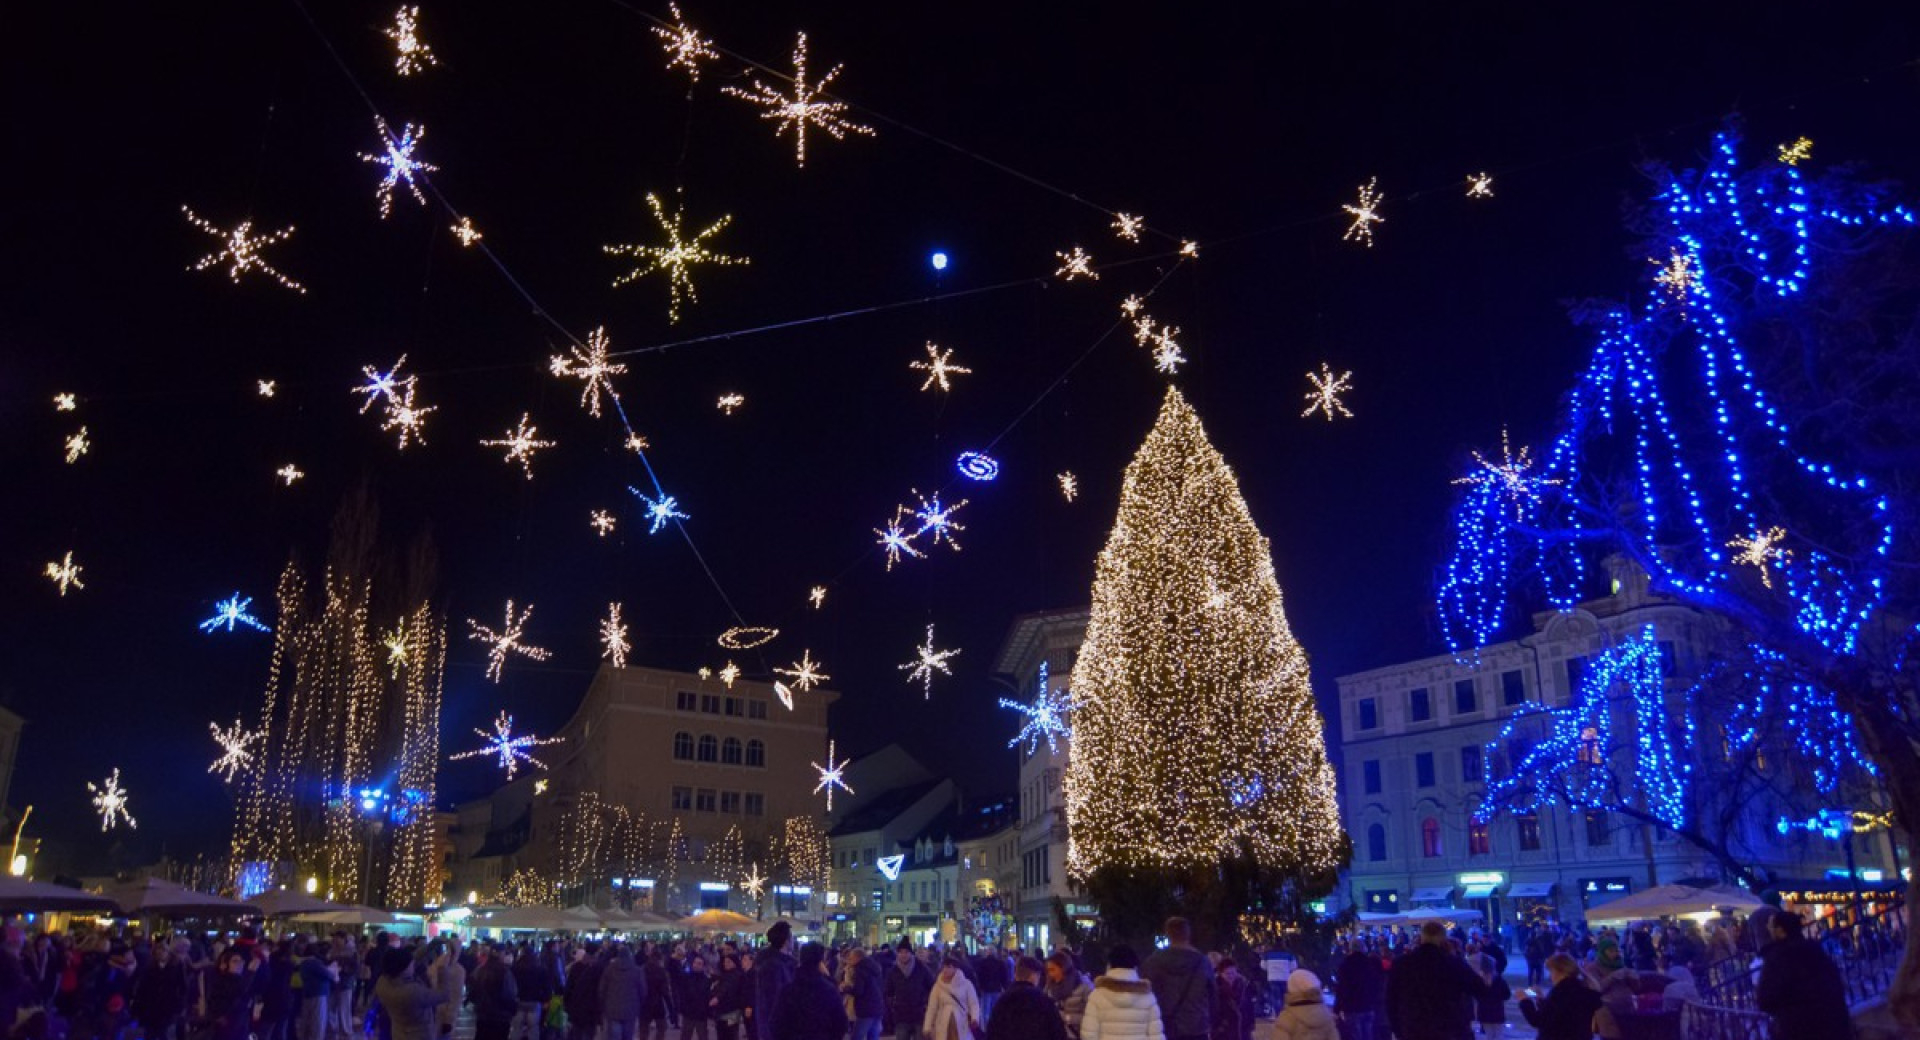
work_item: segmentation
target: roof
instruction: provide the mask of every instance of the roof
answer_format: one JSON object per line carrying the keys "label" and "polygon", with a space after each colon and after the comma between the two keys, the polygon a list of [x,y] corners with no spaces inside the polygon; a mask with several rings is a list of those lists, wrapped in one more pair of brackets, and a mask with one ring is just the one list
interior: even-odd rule
{"label": "roof", "polygon": [[953,838],[957,841],[971,840],[992,834],[1014,824],[1016,818],[1012,796],[1002,796],[997,798],[984,800],[960,813],[954,824]]}
{"label": "roof", "polygon": [[873,798],[838,822],[828,833],[833,836],[879,830],[939,786],[942,781],[936,780],[886,791]]}
{"label": "roof", "polygon": [[1033,612],[1017,616],[1002,641],[992,669],[995,674],[1014,675],[1020,671],[1018,662],[1027,657],[1048,628],[1062,624],[1085,624],[1091,617],[1091,607],[1072,607]]}

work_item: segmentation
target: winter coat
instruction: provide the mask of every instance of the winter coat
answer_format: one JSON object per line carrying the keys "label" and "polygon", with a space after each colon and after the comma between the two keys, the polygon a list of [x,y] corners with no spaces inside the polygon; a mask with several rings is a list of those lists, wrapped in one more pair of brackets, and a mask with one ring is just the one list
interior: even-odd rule
{"label": "winter coat", "polygon": [[642,966],[645,984],[641,1018],[649,1022],[673,1019],[676,1004],[674,989],[674,975],[657,955],[649,958]]}
{"label": "winter coat", "polygon": [[[840,1040],[847,1034],[848,1020],[838,990],[827,977],[816,971],[810,971],[781,985],[770,1014],[762,1021],[757,1011],[755,1020],[760,1020],[762,1033],[784,1040]],[[763,961],[754,967],[758,971]]]}
{"label": "winter coat", "polygon": [[513,974],[519,1002],[526,1003],[545,1004],[554,994],[554,984],[549,965],[545,964],[539,956],[529,953],[514,961]]}
{"label": "winter coat", "polygon": [[1308,992],[1292,994],[1276,1019],[1272,1040],[1339,1040],[1338,1028],[1332,1013],[1326,1005],[1321,991],[1316,989]]}
{"label": "winter coat", "polygon": [[1070,1038],[1080,1036],[1086,1006],[1094,985],[1084,973],[1074,971],[1065,975],[1059,983],[1048,983],[1045,988],[1046,995],[1055,1003]]}
{"label": "winter coat", "polygon": [[976,1027],[983,1017],[978,994],[972,982],[956,968],[951,979],[938,979],[933,986],[922,1021],[921,1040],[974,1040]]}
{"label": "winter coat", "polygon": [[[783,949],[774,949],[766,952],[756,960],[753,970],[753,1022],[758,1040],[789,1040],[773,1030],[773,1013],[781,992],[794,982],[797,966],[795,958]],[[840,1006],[836,990],[835,1005]]]}
{"label": "winter coat", "polygon": [[[207,984],[207,1012],[213,1040],[247,1040],[252,1024],[251,976],[246,974],[236,975],[218,971]],[[422,1037],[406,1040],[428,1040]],[[395,1040],[402,1040],[397,1034]]]}
{"label": "winter coat", "polygon": [[1379,1012],[1385,1007],[1386,976],[1376,955],[1356,950],[1345,957],[1339,964],[1335,978],[1335,1009],[1343,1015]]}
{"label": "winter coat", "polygon": [[1387,977],[1387,1009],[1391,1028],[1401,1040],[1471,1040],[1473,1034],[1472,1017],[1473,1001],[1488,989],[1481,977],[1448,948],[1424,942],[1395,962]]}
{"label": "winter coat", "polygon": [[569,1022],[591,1031],[601,1023],[602,1017],[599,993],[599,984],[602,973],[602,964],[582,959],[568,968],[564,999],[564,1006]]}
{"label": "winter coat", "polygon": [[711,1017],[709,1003],[713,988],[713,979],[706,971],[694,972],[690,970],[678,973],[674,976],[675,990],[674,1004],[683,1020],[704,1021]]}
{"label": "winter coat", "polygon": [[1475,1018],[1480,1024],[1507,1022],[1506,1005],[1512,994],[1511,988],[1503,976],[1496,971],[1492,976],[1486,991],[1475,998]]}
{"label": "winter coat", "polygon": [[416,979],[404,979],[383,975],[374,986],[374,996],[384,1011],[391,1026],[392,1040],[431,1040],[436,1020],[435,1009],[446,1002],[445,994]]}
{"label": "winter coat", "polygon": [[933,984],[932,972],[915,957],[908,972],[902,972],[896,963],[887,966],[883,969],[885,998],[888,1016],[897,1024],[911,1024],[923,1021]]}
{"label": "winter coat", "polygon": [[985,1040],[1067,1040],[1066,1028],[1060,1012],[1044,992],[1030,983],[1015,980],[996,1003],[985,1032]]}
{"label": "winter coat", "polygon": [[325,1000],[330,997],[334,984],[334,974],[328,962],[318,957],[308,956],[300,961],[297,970],[302,1000]]}
{"label": "winter coat", "polygon": [[751,1003],[750,980],[747,973],[737,968],[723,970],[713,979],[712,996],[719,1002],[711,1008],[716,1018],[735,1012],[744,1011]]}
{"label": "winter coat", "polygon": [[1223,970],[1215,977],[1216,1000],[1214,1006],[1216,1013],[1212,1026],[1214,1040],[1240,1040],[1242,1033],[1241,1005],[1246,993],[1246,982],[1237,972],[1230,973]]}
{"label": "winter coat", "polygon": [[887,1009],[880,963],[875,957],[868,956],[852,967],[848,981],[843,990],[851,1000],[850,1015],[856,1019],[880,1019]]}
{"label": "winter coat", "polygon": [[503,1024],[511,1022],[518,1012],[519,1002],[516,979],[507,965],[499,957],[490,957],[475,969],[469,989],[471,1001],[475,1008],[475,1023]]}
{"label": "winter coat", "polygon": [[257,990],[260,1008],[260,1020],[264,1023],[278,1023],[292,1016],[294,1001],[292,983],[296,967],[290,955],[286,956],[276,953],[268,959],[264,968],[258,973]]}
{"label": "winter coat", "polygon": [[1593,1035],[1593,1017],[1602,1005],[1600,995],[1588,986],[1580,975],[1576,974],[1559,981],[1537,1004],[1532,998],[1522,999],[1518,1005],[1526,1021],[1536,1029],[1538,1040],[1590,1040]]}
{"label": "winter coat", "polygon": [[1010,975],[1006,960],[1002,957],[991,954],[984,954],[974,960],[972,965],[977,991],[982,995],[1002,993],[1006,990],[1010,980]]}
{"label": "winter coat", "polygon": [[1139,974],[1150,982],[1161,1011],[1168,1036],[1177,1038],[1210,1036],[1214,982],[1212,966],[1204,954],[1190,946],[1170,946],[1153,953],[1141,966]]}
{"label": "winter coat", "polygon": [[1836,964],[1817,943],[1807,938],[1772,941],[1760,951],[1762,966],[1755,994],[1757,1008],[1773,1017],[1772,1040],[1816,1040],[1820,1038],[1848,1036],[1851,1025],[1844,984]]}
{"label": "winter coat", "polygon": [[[143,972],[137,981],[133,1006],[136,1020],[144,1026],[149,1036],[159,1035],[163,1027],[179,1018],[185,1012],[188,992],[188,982],[185,963],[176,957],[163,965],[151,967]],[[8,1021],[1,1012],[0,1021]],[[17,1011],[17,1001],[13,1007]]]}
{"label": "winter coat", "polygon": [[1087,1000],[1080,1033],[1082,1040],[1166,1040],[1161,1011],[1150,983],[1142,980],[1135,969],[1110,968],[1095,984]]}
{"label": "winter coat", "polygon": [[455,951],[450,949],[441,954],[429,970],[429,984],[442,996],[443,1001],[438,1008],[438,1022],[444,1026],[452,1026],[457,1020],[459,1008],[465,999],[466,970],[458,959]]}
{"label": "winter coat", "polygon": [[599,978],[598,989],[599,1021],[632,1023],[639,1020],[649,992],[646,976],[630,952],[623,951],[605,965]]}

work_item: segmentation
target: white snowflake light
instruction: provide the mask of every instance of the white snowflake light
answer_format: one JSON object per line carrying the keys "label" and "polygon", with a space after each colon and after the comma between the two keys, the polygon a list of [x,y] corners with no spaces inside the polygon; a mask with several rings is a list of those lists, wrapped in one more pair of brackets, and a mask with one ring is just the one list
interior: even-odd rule
{"label": "white snowflake light", "polygon": [[251,771],[255,757],[251,745],[266,738],[264,732],[249,731],[244,728],[240,719],[236,718],[231,728],[224,730],[215,723],[208,724],[213,739],[221,750],[221,754],[213,761],[207,772],[221,774],[223,782],[231,783],[238,774],[244,771]]}
{"label": "white snowflake light", "polygon": [[1351,389],[1350,379],[1352,371],[1345,372],[1336,377],[1331,372],[1329,365],[1323,360],[1319,374],[1308,372],[1307,377],[1313,389],[1304,396],[1310,405],[1301,413],[1301,417],[1307,417],[1317,412],[1323,412],[1329,421],[1334,420],[1336,411],[1340,416],[1352,418],[1352,414],[1343,403],[1339,395]]}
{"label": "white snowflake light", "polygon": [[668,57],[666,69],[685,68],[691,80],[698,82],[701,61],[717,59],[720,55],[712,47],[712,43],[686,22],[676,3],[670,3],[669,8],[673,18],[673,26],[654,26],[652,31],[660,39]]}
{"label": "white snowflake light", "polygon": [[1183,240],[1179,248],[1178,253],[1183,259],[1197,259],[1199,255],[1199,246],[1196,240]]}
{"label": "white snowflake light", "polygon": [[755,899],[759,899],[763,896],[766,879],[760,873],[756,862],[751,865],[747,874],[739,883],[739,887]]}
{"label": "white snowflake light", "polygon": [[741,669],[730,659],[717,673],[726,688],[731,689],[741,674]]}
{"label": "white snowflake light", "polygon": [[972,374],[972,369],[951,363],[952,348],[943,349],[929,341],[925,348],[928,356],[926,360],[910,362],[910,369],[926,372],[926,377],[919,389],[924,392],[937,385],[941,392],[950,392],[950,375]]}
{"label": "white snowflake light", "polygon": [[544,763],[530,754],[527,748],[560,743],[564,738],[539,738],[531,734],[516,736],[512,733],[513,717],[502,710],[493,724],[493,734],[476,728],[474,732],[486,742],[482,747],[450,756],[450,760],[455,761],[484,756],[495,757],[497,766],[505,770],[507,780],[514,779],[521,761],[541,770],[548,768]]}
{"label": "white snowflake light", "polygon": [[416,175],[438,171],[438,167],[415,158],[413,152],[424,135],[424,129],[408,122],[402,135],[397,138],[393,136],[383,117],[376,116],[376,125],[384,151],[380,156],[360,152],[361,160],[382,165],[387,169],[382,181],[376,189],[376,197],[380,205],[382,220],[390,215],[395,188],[403,182],[418,204],[425,206],[426,200],[416,181]]}
{"label": "white snowflake light", "polygon": [[71,412],[77,409],[77,400],[75,394],[63,392],[54,394],[53,400],[56,411],[63,412]]}
{"label": "white snowflake light", "polygon": [[64,597],[70,588],[84,590],[85,586],[80,577],[83,567],[73,561],[73,552],[67,551],[62,561],[46,563],[43,573],[57,584],[60,596]]}
{"label": "white snowflake light", "polygon": [[628,432],[624,442],[626,449],[638,454],[643,453],[650,445],[646,438],[636,433]]}
{"label": "white snowflake light", "polygon": [[827,811],[832,812],[833,793],[836,788],[846,791],[850,795],[856,792],[844,781],[844,771],[851,760],[836,761],[834,741],[829,742],[828,763],[824,766],[817,762],[810,763],[819,775],[819,781],[814,789],[813,793],[818,794],[825,790]]}
{"label": "white snowflake light", "polygon": [[1529,458],[1530,446],[1523,445],[1517,454],[1512,451],[1507,429],[1502,429],[1502,459],[1497,462],[1489,460],[1477,451],[1473,452],[1473,458],[1481,471],[1453,480],[1453,484],[1495,487],[1513,507],[1516,520],[1522,517],[1524,503],[1528,501],[1539,502],[1539,487],[1562,484],[1561,480],[1528,475],[1535,462]]}
{"label": "white snowflake light", "polygon": [[[1694,291],[1700,275],[1695,256],[1689,252],[1683,252],[1676,248],[1671,251],[1670,259],[1655,276],[1654,281],[1676,300],[1683,300]],[[1657,265],[1657,261],[1648,261]]]}
{"label": "white snowflake light", "polygon": [[469,618],[470,639],[489,644],[489,663],[485,673],[488,678],[496,683],[500,682],[504,665],[508,654],[517,653],[532,660],[545,661],[551,654],[545,649],[524,643],[524,625],[530,618],[534,606],[530,605],[516,617],[513,600],[507,600],[503,629],[498,632]]}
{"label": "white snowflake light", "polygon": [[1164,374],[1174,374],[1187,359],[1176,338],[1181,330],[1177,327],[1162,326],[1154,335],[1152,352],[1157,370]]}
{"label": "white snowflake light", "polygon": [[530,414],[524,412],[516,428],[506,432],[501,439],[483,440],[479,442],[482,446],[506,448],[504,461],[511,463],[517,461],[522,467],[526,479],[532,480],[531,461],[535,452],[554,446],[555,442],[535,438],[537,428],[529,424]]}
{"label": "white snowflake light", "polygon": [[603,648],[602,658],[610,661],[614,668],[624,668],[626,664],[626,656],[632,648],[627,639],[628,629],[621,617],[621,604],[617,603],[610,603],[608,617],[602,620],[600,628],[600,636]]}
{"label": "white snowflake light", "polygon": [[252,221],[242,221],[229,231],[223,230],[198,216],[188,207],[182,205],[182,212],[194,226],[210,235],[224,240],[223,248],[204,257],[187,269],[191,271],[202,271],[224,263],[228,264],[230,279],[237,284],[243,272],[253,270],[272,278],[284,287],[305,294],[304,287],[267,263],[260,250],[286,240],[295,232],[293,225],[269,234],[256,236],[251,233]]}
{"label": "white snowflake light", "polygon": [[1111,226],[1119,238],[1129,242],[1138,242],[1141,231],[1144,225],[1144,218],[1126,213],[1116,213],[1115,218]]}
{"label": "white snowflake light", "polygon": [[1070,736],[1066,716],[1079,704],[1066,690],[1055,691],[1050,688],[1046,663],[1042,662],[1039,675],[1039,691],[1031,704],[1003,698],[999,699],[999,706],[1021,712],[1026,717],[1021,730],[1008,744],[1009,748],[1016,747],[1023,739],[1027,742],[1029,755],[1036,751],[1038,742],[1044,738],[1052,751],[1058,751],[1057,739]]}
{"label": "white snowflake light", "polygon": [[903,555],[915,558],[924,558],[925,554],[914,547],[913,540],[917,535],[906,531],[900,521],[900,517],[897,513],[895,519],[889,522],[884,529],[873,529],[878,538],[877,544],[885,550],[887,561],[886,568],[889,572],[895,564],[899,562]]}
{"label": "white snowflake light", "polygon": [[289,462],[276,470],[275,474],[285,485],[290,487],[297,481],[304,478],[305,473]]}
{"label": "white snowflake light", "polygon": [[64,439],[64,459],[67,464],[75,464],[79,458],[87,453],[90,447],[87,428],[83,425],[77,432]]}
{"label": "white snowflake light", "polygon": [[623,374],[628,370],[624,364],[608,361],[610,340],[602,326],[591,331],[584,347],[576,345],[569,348],[569,354],[550,356],[550,372],[557,377],[580,379],[583,384],[580,402],[594,418],[601,417],[601,394],[618,402],[618,396],[611,382],[611,376]]}
{"label": "white snowflake light", "polygon": [[1143,315],[1134,319],[1134,338],[1137,346],[1143,346],[1153,342],[1158,328],[1157,323],[1152,317]]}
{"label": "white snowflake light", "polygon": [[603,251],[610,255],[633,257],[640,264],[635,269],[615,279],[613,285],[619,287],[652,273],[663,272],[668,276],[670,295],[669,320],[677,323],[682,300],[698,303],[697,291],[689,271],[691,267],[702,264],[725,266],[750,264],[750,258],[729,256],[711,251],[704,242],[730,225],[732,215],[724,215],[691,238],[684,237],[684,206],[678,206],[670,219],[656,194],[649,193],[646,198],[651,211],[667,237],[665,245],[627,244],[603,246]]}
{"label": "white snowflake light", "polygon": [[717,400],[716,407],[728,416],[732,415],[735,410],[744,405],[746,398],[737,392],[730,392],[720,396]]}
{"label": "white snowflake light", "polygon": [[387,634],[383,639],[383,645],[388,651],[388,660],[393,678],[398,678],[408,661],[410,654],[410,646],[406,629],[406,622],[404,616],[399,622],[393,632]]}
{"label": "white snowflake light", "polygon": [[1343,237],[1343,241],[1359,241],[1370,248],[1373,243],[1373,225],[1385,222],[1384,218],[1378,215],[1377,208],[1384,197],[1376,191],[1377,177],[1360,187],[1356,204],[1343,205],[1343,210],[1352,216],[1353,220]]}
{"label": "white snowflake light", "polygon": [[792,81],[792,97],[788,96],[755,78],[750,90],[729,86],[722,91],[764,107],[762,118],[777,121],[776,137],[792,129],[796,139],[796,157],[798,165],[804,167],[806,156],[806,134],[809,126],[816,127],[841,141],[848,132],[872,136],[873,128],[852,122],[841,115],[848,107],[844,102],[819,100],[827,96],[824,91],[845,66],[837,65],[816,83],[809,85],[807,81],[807,37],[803,31],[798,36],[793,56],[796,71]]}
{"label": "white snowflake light", "polygon": [[712,676],[712,669],[702,665],[696,672],[697,676],[703,681],[709,680]]}
{"label": "white snowflake light", "polygon": [[391,405],[404,390],[414,384],[415,376],[400,377],[399,373],[408,356],[403,353],[390,369],[384,372],[372,365],[363,366],[364,384],[352,388],[352,392],[367,395],[360,408],[360,414],[365,414],[377,404],[385,403]]}
{"label": "white snowflake light", "polygon": [[1056,251],[1056,258],[1061,261],[1061,265],[1054,273],[1065,282],[1083,278],[1090,280],[1098,280],[1100,274],[1092,268],[1092,258],[1082,247],[1075,245],[1071,252]]}
{"label": "white snowflake light", "polygon": [[944,505],[937,491],[930,499],[920,495],[915,488],[912,492],[920,503],[920,507],[911,514],[920,525],[916,536],[932,533],[932,542],[936,545],[946,542],[955,552],[961,548],[954,535],[966,528],[951,518],[953,514],[967,505],[969,501],[964,499],[951,505]]}
{"label": "white snowflake light", "polygon": [[1130,295],[1123,300],[1120,306],[1122,313],[1128,318],[1136,318],[1144,305],[1144,300],[1137,295]]}
{"label": "white snowflake light", "polygon": [[1062,495],[1067,502],[1073,502],[1077,497],[1079,491],[1077,477],[1070,470],[1058,474],[1057,479]]}
{"label": "white snowflake light", "polygon": [[830,679],[830,676],[819,670],[819,664],[811,659],[809,650],[803,649],[803,658],[788,668],[775,668],[774,673],[791,677],[793,687],[802,692],[810,691],[817,685]]}
{"label": "white snowflake light", "polygon": [[450,229],[459,240],[463,248],[470,248],[483,239],[484,235],[476,227],[469,216],[462,216],[459,221],[452,225]]}
{"label": "white snowflake light", "polygon": [[1470,175],[1466,178],[1468,187],[1466,193],[1467,197],[1479,199],[1495,197],[1491,186],[1492,178],[1490,174],[1483,172],[1478,174]]}
{"label": "white snowflake light", "polygon": [[117,766],[100,787],[91,782],[87,783],[94,811],[102,816],[102,832],[113,829],[119,822],[124,822],[129,829],[137,829],[137,822],[128,812],[129,792],[120,786],[120,772]]}
{"label": "white snowflake light", "polygon": [[236,626],[242,624],[261,632],[270,632],[271,628],[247,612],[251,603],[251,597],[242,598],[236,591],[229,599],[216,603],[216,614],[198,625],[199,629],[206,633],[216,632],[224,625],[227,632],[235,632]]}
{"label": "white snowflake light", "polygon": [[1733,558],[1734,564],[1754,566],[1758,569],[1764,587],[1771,589],[1772,585],[1769,565],[1771,561],[1791,559],[1792,551],[1781,546],[1787,534],[1784,528],[1776,526],[1765,532],[1755,531],[1752,535],[1735,538],[1727,543],[1728,547],[1740,550]]}
{"label": "white snowflake light", "polygon": [[677,501],[673,496],[662,494],[657,499],[646,494],[633,487],[629,487],[630,492],[647,504],[646,514],[650,521],[648,534],[656,534],[669,523],[678,520],[691,519],[688,515],[679,511]]}
{"label": "white snowflake light", "polygon": [[384,30],[384,34],[396,43],[396,70],[399,75],[408,76],[426,67],[437,65],[437,61],[429,46],[418,36],[418,22],[419,8],[402,6],[396,13],[394,25]]}
{"label": "white snowflake light", "polygon": [[259,379],[256,382],[258,396],[270,399],[276,396],[277,389],[277,384],[275,380]]}
{"label": "white snowflake light", "polygon": [[616,527],[616,518],[606,510],[595,509],[590,513],[590,525],[595,529],[599,536],[604,537],[614,531]]}
{"label": "white snowflake light", "polygon": [[817,610],[822,607],[827,594],[827,589],[823,586],[815,586],[810,589],[808,598],[813,608]]}
{"label": "white snowflake light", "polygon": [[932,676],[935,671],[948,676],[952,674],[946,661],[962,652],[958,649],[936,651],[934,641],[934,626],[930,623],[926,629],[926,642],[916,649],[916,660],[898,666],[900,670],[908,672],[907,683],[920,682],[923,686],[923,696],[930,699]]}
{"label": "white snowflake light", "polygon": [[417,439],[423,446],[425,442],[423,431],[425,415],[436,410],[434,406],[417,406],[414,400],[415,384],[409,377],[398,396],[389,400],[381,427],[383,431],[398,431],[398,448],[404,450],[411,440]]}

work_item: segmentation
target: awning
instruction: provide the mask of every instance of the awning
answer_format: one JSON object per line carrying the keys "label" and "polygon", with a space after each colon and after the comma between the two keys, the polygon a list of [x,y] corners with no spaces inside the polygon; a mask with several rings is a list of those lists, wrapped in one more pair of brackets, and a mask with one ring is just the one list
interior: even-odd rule
{"label": "awning", "polygon": [[1464,888],[1464,899],[1482,899],[1489,898],[1497,887],[1492,885],[1469,885]]}
{"label": "awning", "polygon": [[1453,886],[1415,888],[1412,894],[1411,901],[1416,904],[1423,903],[1448,902],[1451,898],[1454,890]]}
{"label": "awning", "polygon": [[1555,883],[1515,882],[1508,887],[1506,894],[1509,898],[1545,898],[1551,896]]}

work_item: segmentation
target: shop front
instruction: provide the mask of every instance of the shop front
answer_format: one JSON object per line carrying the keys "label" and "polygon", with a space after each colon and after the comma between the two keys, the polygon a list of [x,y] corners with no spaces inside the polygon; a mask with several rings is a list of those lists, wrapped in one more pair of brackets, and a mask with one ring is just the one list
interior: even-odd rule
{"label": "shop front", "polygon": [[1852,920],[1854,901],[1857,895],[1862,912],[1868,919],[1905,899],[1907,884],[1896,877],[1889,878],[1882,870],[1860,869],[1857,887],[1844,870],[1830,871],[1828,878],[1816,880],[1783,879],[1774,884],[1783,908],[1803,914],[1807,920],[1840,924]]}
{"label": "shop front", "polygon": [[1509,884],[1504,893],[1505,910],[1515,925],[1531,925],[1557,920],[1559,916],[1557,901],[1557,884],[1549,881],[1516,881]]}
{"label": "shop front", "polygon": [[1460,873],[1456,878],[1460,894],[1457,905],[1461,908],[1477,910],[1482,916],[1482,922],[1490,932],[1496,931],[1501,927],[1499,889],[1506,884],[1506,874],[1495,871]]}
{"label": "shop front", "polygon": [[1360,909],[1368,913],[1387,914],[1398,914],[1402,907],[1398,889],[1370,889],[1363,892]]}
{"label": "shop front", "polygon": [[1632,890],[1632,879],[1628,876],[1615,876],[1613,877],[1585,878],[1580,880],[1581,907],[1584,916],[1606,904],[1630,894]]}

